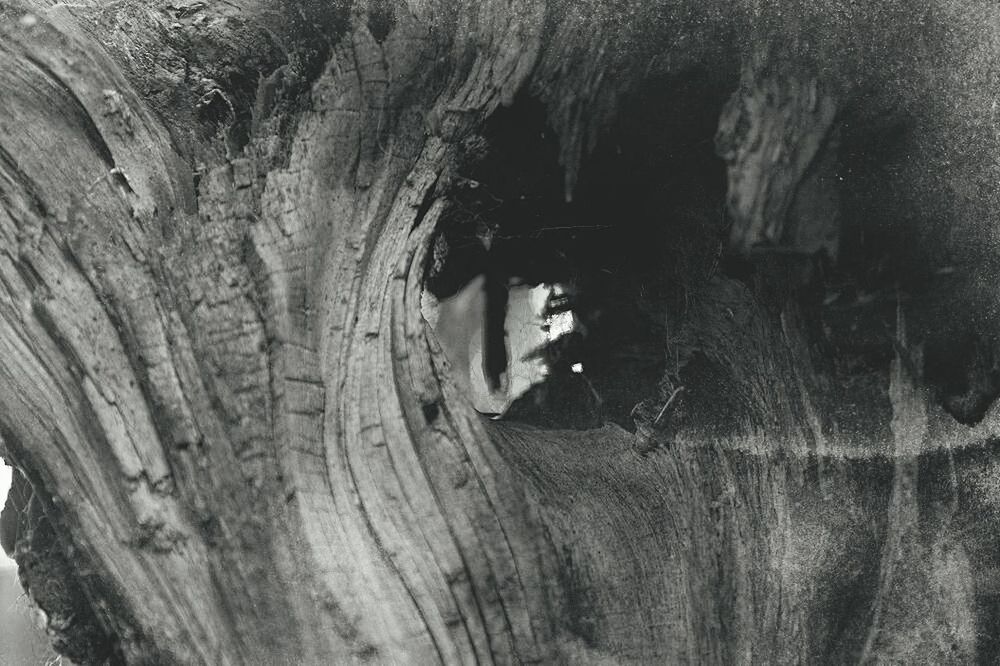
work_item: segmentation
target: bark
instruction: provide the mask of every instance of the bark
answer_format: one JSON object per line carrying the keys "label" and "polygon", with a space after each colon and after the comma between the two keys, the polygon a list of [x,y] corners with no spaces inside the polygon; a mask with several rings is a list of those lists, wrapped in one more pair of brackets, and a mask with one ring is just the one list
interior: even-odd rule
{"label": "bark", "polygon": [[[0,13],[0,424],[4,456],[21,474],[1,531],[62,652],[80,663],[775,663],[829,661],[955,663],[993,658],[998,614],[996,395],[993,228],[998,136],[989,85],[997,74],[996,7],[972,0],[896,4],[794,3],[419,2],[334,4],[292,2],[7,4]],[[419,307],[437,239],[454,217],[491,121],[531,104],[540,105],[561,169],[552,199],[597,202],[656,231],[645,278],[668,281],[661,383],[638,408],[632,433],[621,416],[596,429],[566,430],[484,419],[468,403]],[[703,150],[709,182],[688,209],[666,208],[677,163],[663,162],[691,116],[715,113]],[[598,194],[593,175],[617,141],[640,167]],[[639,225],[615,219],[615,234],[639,248]],[[676,93],[691,76],[704,80],[701,102]],[[665,420],[646,418],[661,411],[667,395],[681,395]],[[615,198],[651,191],[647,208]],[[597,269],[580,277],[597,291]]]}

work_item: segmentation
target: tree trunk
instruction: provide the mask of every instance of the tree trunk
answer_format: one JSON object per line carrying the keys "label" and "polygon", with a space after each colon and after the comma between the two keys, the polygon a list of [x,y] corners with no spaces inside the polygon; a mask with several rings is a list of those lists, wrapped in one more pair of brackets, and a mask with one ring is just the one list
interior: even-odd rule
{"label": "tree trunk", "polygon": [[[995,331],[996,101],[999,8],[981,0],[857,3],[554,0],[315,3],[282,2],[53,4],[37,0],[0,10],[0,430],[3,457],[19,470],[1,532],[61,651],[79,663],[596,663],[991,662],[1000,648],[998,450],[1000,370]],[[488,419],[471,408],[420,305],[431,281],[442,295],[487,268],[472,262],[462,270],[460,239],[487,234],[496,273],[575,283],[589,308],[587,379],[603,410],[592,428],[569,393],[546,389],[562,415]],[[541,246],[571,260],[569,270],[529,258]]]}

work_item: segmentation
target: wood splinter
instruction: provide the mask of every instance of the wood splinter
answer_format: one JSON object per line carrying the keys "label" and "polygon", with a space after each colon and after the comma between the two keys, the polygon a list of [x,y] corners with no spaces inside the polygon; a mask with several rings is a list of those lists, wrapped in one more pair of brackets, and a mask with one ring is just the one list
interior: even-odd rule
{"label": "wood splinter", "polygon": [[[636,449],[641,455],[645,455],[659,446],[656,435],[657,431],[661,430],[663,422],[668,412],[676,400],[680,393],[684,390],[685,386],[679,386],[673,390],[671,394],[660,410],[655,419],[649,424],[641,423],[637,423],[636,438]],[[633,418],[636,410],[633,408]]]}

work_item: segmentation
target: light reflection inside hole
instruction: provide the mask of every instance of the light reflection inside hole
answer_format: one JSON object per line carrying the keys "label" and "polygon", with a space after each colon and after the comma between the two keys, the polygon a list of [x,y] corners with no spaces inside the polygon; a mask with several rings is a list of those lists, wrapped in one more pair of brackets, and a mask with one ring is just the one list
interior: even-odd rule
{"label": "light reflection inside hole", "polygon": [[546,318],[547,336],[549,341],[554,341],[561,337],[570,333],[575,329],[574,314],[570,311],[554,313]]}
{"label": "light reflection inside hole", "polygon": [[[481,277],[473,281],[453,296],[438,302],[425,299],[422,304],[426,319],[435,329],[445,352],[458,374],[464,376],[473,404],[480,413],[502,415],[513,402],[535,385],[545,381],[552,369],[541,351],[549,344],[579,329],[581,325],[572,309],[571,297],[565,285],[557,284],[529,285],[512,280],[509,286],[507,309],[504,324],[507,367],[500,377],[500,389],[492,389],[486,378],[483,353],[486,300]],[[583,372],[582,363],[576,363],[570,370],[578,374]]]}

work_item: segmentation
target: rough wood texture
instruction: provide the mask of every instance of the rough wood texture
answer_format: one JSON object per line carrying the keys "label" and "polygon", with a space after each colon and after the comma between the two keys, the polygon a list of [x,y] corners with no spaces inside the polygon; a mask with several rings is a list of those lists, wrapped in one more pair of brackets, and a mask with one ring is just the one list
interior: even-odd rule
{"label": "rough wood texture", "polygon": [[[985,90],[997,72],[999,10],[986,2],[854,3],[440,2],[163,4],[131,1],[4,5],[0,15],[0,424],[4,453],[34,489],[6,514],[24,581],[48,617],[60,649],[82,663],[781,663],[831,661],[955,663],[996,656],[998,607],[996,409],[975,426],[961,426],[941,408],[934,377],[918,373],[920,347],[951,349],[935,326],[946,320],[992,345],[995,212],[996,103]],[[686,304],[664,345],[686,390],[675,419],[645,440],[614,425],[569,432],[484,420],[469,406],[419,308],[431,240],[478,132],[499,106],[536,98],[557,135],[564,198],[572,198],[587,160],[633,97],[694,72],[733,84],[716,143],[726,163],[730,245],[740,251],[765,242],[793,250],[790,261],[769,255],[748,281],[717,273],[719,230],[707,222],[677,234],[690,269],[682,279]],[[874,326],[873,345],[895,359],[847,371],[828,349],[852,344],[834,335],[858,310],[821,309],[802,292],[813,270],[798,255],[821,250],[878,264],[857,229],[888,240],[895,266],[961,267],[954,289],[915,279],[895,324]],[[897,121],[913,132],[892,143]]]}

